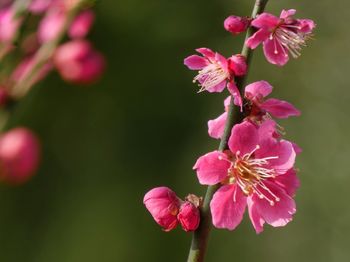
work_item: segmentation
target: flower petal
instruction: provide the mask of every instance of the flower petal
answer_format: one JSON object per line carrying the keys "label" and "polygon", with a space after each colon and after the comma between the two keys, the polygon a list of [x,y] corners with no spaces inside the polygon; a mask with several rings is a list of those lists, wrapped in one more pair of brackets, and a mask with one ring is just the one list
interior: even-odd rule
{"label": "flower petal", "polygon": [[274,181],[277,184],[282,188],[283,188],[288,195],[292,197],[294,197],[296,191],[299,187],[300,185],[300,181],[296,174],[296,171],[293,169],[289,169],[286,174],[280,175],[275,178]]}
{"label": "flower petal", "polygon": [[277,99],[272,98],[267,100],[259,106],[265,110],[273,116],[277,118],[287,118],[291,116],[298,116],[302,113],[291,104],[285,101]]}
{"label": "flower petal", "polygon": [[[274,201],[274,205],[272,205],[265,199],[261,199],[255,194],[253,195],[252,200],[256,206],[256,210],[267,223],[275,227],[280,227],[285,225],[292,220],[292,216],[296,211],[295,201],[287,194],[280,188],[276,185],[272,183],[265,181],[264,183],[275,196],[279,198],[279,201]],[[271,197],[272,201],[274,199],[269,192],[262,188],[258,188],[260,189],[264,195]]]}
{"label": "flower petal", "polygon": [[250,37],[247,39],[246,44],[249,48],[254,49],[261,43],[266,40],[270,36],[271,32],[265,29],[260,29]]}
{"label": "flower petal", "polygon": [[272,29],[279,25],[280,20],[279,18],[271,14],[267,13],[263,13],[259,15],[252,21],[251,25],[258,28],[261,28]]}
{"label": "flower petal", "polygon": [[225,112],[215,119],[211,120],[208,121],[208,132],[209,136],[216,139],[220,139],[222,137],[224,130],[227,117],[227,112]]}
{"label": "flower petal", "polygon": [[227,157],[224,153],[218,151],[214,151],[200,157],[192,168],[196,170],[198,179],[201,185],[213,185],[218,183],[225,179],[227,175],[228,170],[231,164]]}
{"label": "flower petal", "polygon": [[256,157],[259,158],[274,157],[278,157],[275,159],[269,159],[269,166],[275,170],[279,174],[285,174],[288,170],[292,168],[295,162],[296,153],[295,152],[292,144],[288,141],[284,140],[278,141],[272,137],[267,137],[263,138],[259,137],[259,142],[260,148],[255,153]]}
{"label": "flower petal", "polygon": [[234,73],[235,76],[242,76],[246,74],[247,70],[247,65],[245,56],[241,55],[233,55],[228,59],[230,68]]}
{"label": "flower petal", "polygon": [[295,9],[284,10],[284,8],[281,12],[280,17],[282,19],[287,19],[294,15],[295,15],[296,11]]}
{"label": "flower petal", "polygon": [[225,80],[224,80],[218,84],[214,86],[210,87],[209,86],[206,90],[211,93],[216,92],[222,92],[225,88],[227,84],[226,78]]}
{"label": "flower petal", "polygon": [[213,225],[218,228],[225,228],[231,230],[235,229],[239,224],[242,220],[245,209],[247,202],[246,198],[239,187],[235,185],[225,185],[218,189],[218,190],[214,195],[212,200],[210,204],[211,213],[212,215]]}
{"label": "flower petal", "polygon": [[228,143],[229,148],[234,154],[238,152],[239,151],[241,155],[252,152],[256,147],[258,144],[258,131],[256,126],[250,122],[249,121],[245,121],[240,124],[236,124],[233,128]]}
{"label": "flower petal", "polygon": [[230,81],[227,86],[228,89],[232,96],[233,96],[234,100],[234,104],[240,107],[242,112],[242,105],[243,105],[241,96],[238,88],[233,81]]}
{"label": "flower petal", "polygon": [[286,64],[288,62],[289,58],[287,51],[276,38],[271,39],[267,39],[263,44],[263,48],[265,56],[270,63],[275,65],[282,66]]}
{"label": "flower petal", "polygon": [[263,230],[263,226],[265,223],[265,222],[258,212],[254,203],[254,202],[251,197],[249,197],[247,198],[248,210],[249,216],[255,230],[257,234],[261,233]]}
{"label": "flower petal", "polygon": [[197,51],[197,52],[201,54],[205,57],[209,59],[210,61],[214,61],[215,59],[215,51],[214,53],[211,49],[207,48],[199,48],[195,50]]}
{"label": "flower petal", "polygon": [[250,84],[245,87],[245,95],[248,99],[252,100],[250,99],[265,97],[271,93],[273,88],[267,81],[265,81],[261,80],[263,81],[258,81]]}
{"label": "flower petal", "polygon": [[298,30],[301,32],[307,34],[312,32],[312,31],[316,26],[315,22],[313,20],[309,19],[297,19],[297,23],[300,29]]}
{"label": "flower petal", "polygon": [[200,70],[202,69],[209,64],[207,59],[204,58],[200,56],[196,55],[192,55],[184,59],[184,63],[189,69],[194,70]]}

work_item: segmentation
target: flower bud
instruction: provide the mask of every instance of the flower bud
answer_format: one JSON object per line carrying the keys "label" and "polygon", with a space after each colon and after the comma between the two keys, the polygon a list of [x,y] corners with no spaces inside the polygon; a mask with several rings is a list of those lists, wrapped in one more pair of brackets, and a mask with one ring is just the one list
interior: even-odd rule
{"label": "flower bud", "polygon": [[78,84],[89,84],[94,82],[98,80],[102,73],[104,69],[105,65],[105,61],[103,56],[99,52],[94,49],[88,41],[82,40],[74,40],[60,46],[56,51],[53,59],[56,67],[62,78],[67,81]]}
{"label": "flower bud", "polygon": [[166,231],[170,231],[176,227],[178,223],[177,219],[177,215],[179,210],[180,202],[179,198],[176,195],[172,190],[166,187],[158,187],[149,191],[144,197],[143,202],[150,213],[156,222],[158,224]]}
{"label": "flower bud", "polygon": [[94,13],[90,10],[86,10],[88,11],[84,11],[77,16],[74,20],[69,29],[69,36],[72,38],[82,38],[86,36],[90,30],[91,27],[94,21]]}
{"label": "flower bud", "polygon": [[186,232],[195,230],[198,228],[200,220],[200,213],[198,209],[193,203],[186,201],[181,205],[179,213],[177,217],[182,227]]}
{"label": "flower bud", "polygon": [[15,128],[5,133],[0,136],[0,179],[11,184],[18,184],[26,182],[30,177],[32,177],[37,169],[39,162],[39,157],[40,153],[39,146],[39,142],[35,135],[29,130],[25,128]]}
{"label": "flower bud", "polygon": [[229,58],[229,66],[236,76],[241,76],[245,75],[247,71],[247,66],[246,59],[243,55],[237,54],[239,55],[234,55]]}
{"label": "flower bud", "polygon": [[244,17],[232,16],[230,16],[226,18],[224,22],[224,28],[229,32],[235,35],[244,32],[248,28],[250,21],[248,18]]}

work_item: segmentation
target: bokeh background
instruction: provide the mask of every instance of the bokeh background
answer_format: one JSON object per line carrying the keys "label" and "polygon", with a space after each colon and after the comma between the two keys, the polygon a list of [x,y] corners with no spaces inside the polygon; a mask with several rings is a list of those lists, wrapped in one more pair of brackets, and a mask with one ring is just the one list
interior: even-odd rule
{"label": "bokeh background", "polygon": [[[142,204],[143,194],[154,186],[167,185],[183,196],[190,192],[203,195],[206,188],[199,185],[191,168],[198,156],[217,147],[219,142],[208,138],[206,122],[223,111],[222,101],[227,94],[196,94],[197,88],[192,82],[193,73],[183,67],[183,58],[192,53],[195,48],[204,46],[212,48],[226,55],[240,52],[243,36],[233,37],[223,30],[222,22],[230,14],[249,15],[254,1],[224,0],[211,1],[195,0],[130,0],[126,1],[104,0],[96,2],[97,21],[91,36],[97,48],[103,51],[108,60],[108,68],[102,81],[91,87],[79,87],[66,84],[55,74],[34,88],[15,110],[10,126],[27,125],[37,132],[43,142],[43,161],[39,172],[30,182],[20,187],[0,186],[0,257],[3,262],[53,262],[186,261],[191,235],[178,230],[164,234],[154,222]],[[280,121],[287,130],[287,138],[296,141],[304,150],[297,160],[302,184],[296,197],[298,208],[294,221],[284,228],[274,229],[267,226],[262,235],[256,235],[247,217],[235,231],[213,230],[210,240],[207,261],[293,261],[344,262],[350,260],[349,158],[350,154],[349,137],[350,130],[349,115],[349,74],[350,62],[349,55],[350,37],[348,23],[350,2],[343,0],[294,1],[290,0],[270,0],[267,10],[277,15],[284,8],[297,8],[299,17],[313,18],[318,24],[315,37],[299,59],[290,61],[284,68],[278,68],[267,63],[260,48],[255,52],[248,82],[265,79],[275,86],[274,96],[293,102],[303,113],[300,118]]]}

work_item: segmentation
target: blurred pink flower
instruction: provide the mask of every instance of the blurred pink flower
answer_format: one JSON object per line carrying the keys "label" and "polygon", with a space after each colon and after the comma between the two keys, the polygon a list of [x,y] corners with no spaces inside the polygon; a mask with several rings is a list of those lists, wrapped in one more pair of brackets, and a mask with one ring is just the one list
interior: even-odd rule
{"label": "blurred pink flower", "polygon": [[1,180],[11,184],[18,184],[23,183],[30,179],[35,173],[38,167],[39,163],[40,153],[39,142],[35,135],[27,128],[16,128],[0,135],[0,176]]}
{"label": "blurred pink flower", "polygon": [[275,227],[284,226],[292,220],[292,215],[296,212],[295,203],[292,197],[296,188],[299,184],[294,172],[290,171],[293,167],[296,155],[292,143],[284,140],[279,140],[274,137],[275,123],[268,119],[259,127],[248,121],[234,126],[228,144],[229,148],[226,152],[213,151],[199,158],[194,166],[200,183],[204,185],[213,185],[219,183],[223,184],[214,195],[210,205],[214,227],[232,230],[241,222],[247,204],[251,221],[257,233],[261,233],[265,222]]}
{"label": "blurred pink flower", "polygon": [[224,28],[229,32],[235,35],[243,32],[246,31],[250,23],[250,19],[246,18],[248,17],[242,17],[236,16],[230,15],[232,16],[227,17],[224,22]]}
{"label": "blurred pink flower", "polygon": [[11,7],[7,7],[7,8],[0,9],[0,43],[11,44],[11,43],[14,39],[21,23],[21,19],[16,19],[14,16],[14,12],[12,8]]}
{"label": "blurred pink flower", "polygon": [[282,10],[281,14],[279,18],[269,13],[263,13],[259,15],[252,21],[251,25],[259,29],[256,33],[247,40],[246,43],[250,48],[255,49],[262,42],[265,56],[270,63],[282,66],[288,62],[289,58],[288,52],[296,59],[300,54],[302,47],[306,46],[306,41],[310,38],[315,25],[313,21],[309,19],[295,19],[292,17],[297,11],[293,9],[288,10]]}
{"label": "blurred pink flower", "polygon": [[53,58],[54,63],[58,71],[63,79],[69,82],[80,84],[89,84],[94,82],[98,80],[102,74],[105,67],[105,62],[104,58],[101,53],[95,50],[89,42],[85,40],[73,40],[62,45],[58,47]]}
{"label": "blurred pink flower", "polygon": [[235,55],[227,59],[218,53],[215,53],[211,50],[207,48],[200,48],[195,50],[203,56],[192,55],[184,59],[184,63],[189,69],[194,70],[200,70],[198,74],[193,81],[199,83],[200,88],[199,92],[205,91],[212,92],[221,92],[227,87],[230,92],[235,95],[239,93],[234,81],[234,76],[241,76],[245,74],[247,69],[246,62],[244,57],[240,55]]}
{"label": "blurred pink flower", "polygon": [[66,17],[66,14],[62,9],[52,8],[46,14],[42,19],[40,22],[38,32],[38,38],[41,43],[43,43],[51,41],[57,37],[57,36],[63,28]]}
{"label": "blurred pink flower", "polygon": [[91,10],[87,10],[82,12],[74,19],[69,29],[69,36],[72,38],[83,38],[88,34],[93,23],[95,18],[94,14]]}
{"label": "blurred pink flower", "polygon": [[192,203],[188,201],[185,201],[181,206],[178,214],[177,217],[184,231],[188,232],[190,231],[194,231],[198,228],[200,220],[200,213],[198,207],[197,207]]}
{"label": "blurred pink flower", "polygon": [[180,204],[180,200],[172,190],[166,187],[158,187],[153,189],[146,193],[144,197],[143,202],[150,213],[156,222],[158,224],[166,231],[170,231],[176,227],[178,223],[177,216],[179,212]]}

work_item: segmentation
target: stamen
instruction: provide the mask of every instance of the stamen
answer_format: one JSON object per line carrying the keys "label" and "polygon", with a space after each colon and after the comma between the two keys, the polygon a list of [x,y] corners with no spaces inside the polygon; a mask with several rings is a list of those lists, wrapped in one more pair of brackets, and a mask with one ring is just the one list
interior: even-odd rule
{"label": "stamen", "polygon": [[199,91],[197,92],[201,92],[209,89],[219,84],[229,78],[229,73],[224,70],[220,65],[216,63],[212,63],[204,68],[199,73],[193,80],[193,82],[198,82],[200,87],[201,87]]}
{"label": "stamen", "polygon": [[[287,49],[291,55],[295,58],[299,57],[301,54],[300,50],[301,52],[302,47],[306,46],[306,41],[310,38],[310,34],[303,33],[296,30],[294,29],[301,29],[297,26],[289,25],[283,25],[275,30],[274,33],[274,37],[277,42],[282,46],[282,50]],[[276,48],[276,42],[275,44],[275,50]],[[284,54],[287,55],[287,53]]]}

